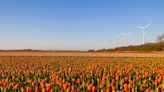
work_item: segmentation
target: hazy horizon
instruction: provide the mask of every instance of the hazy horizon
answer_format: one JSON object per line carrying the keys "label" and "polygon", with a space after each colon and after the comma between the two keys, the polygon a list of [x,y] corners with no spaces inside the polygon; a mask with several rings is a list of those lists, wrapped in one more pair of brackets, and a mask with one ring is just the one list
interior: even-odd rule
{"label": "hazy horizon", "polygon": [[[124,45],[124,42],[122,34],[127,32],[132,34],[128,38],[127,43],[133,45],[142,44],[142,32],[135,26],[143,26],[150,22],[152,23],[148,29],[146,36],[146,42],[155,42],[157,35],[164,32],[164,26],[163,28],[164,20],[164,1],[160,0],[123,0],[125,1],[119,0],[56,0],[52,1],[40,0],[0,0],[0,32],[1,30],[0,39],[0,49],[32,49],[55,50],[83,50],[96,49],[111,48]],[[116,42],[115,38],[119,37],[120,41]]]}

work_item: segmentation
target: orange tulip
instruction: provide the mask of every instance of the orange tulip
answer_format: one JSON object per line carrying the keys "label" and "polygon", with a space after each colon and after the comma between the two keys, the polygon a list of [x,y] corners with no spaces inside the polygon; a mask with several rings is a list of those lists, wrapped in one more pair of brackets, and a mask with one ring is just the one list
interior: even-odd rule
{"label": "orange tulip", "polygon": [[94,85],[92,88],[92,92],[96,92],[97,89]]}
{"label": "orange tulip", "polygon": [[0,86],[3,86],[3,82],[0,81]]}
{"label": "orange tulip", "polygon": [[164,91],[164,82],[161,86],[161,87]]}
{"label": "orange tulip", "polygon": [[35,92],[39,92],[39,88],[37,87],[35,87]]}
{"label": "orange tulip", "polygon": [[52,85],[48,84],[46,86],[46,91],[50,92],[49,91],[51,90],[51,86]]}
{"label": "orange tulip", "polygon": [[36,83],[37,82],[32,82],[32,87],[35,87]]}
{"label": "orange tulip", "polygon": [[89,90],[87,91],[91,91],[93,86],[94,85],[90,84],[87,89]]}
{"label": "orange tulip", "polygon": [[25,92],[25,90],[22,86],[21,88],[21,92]]}

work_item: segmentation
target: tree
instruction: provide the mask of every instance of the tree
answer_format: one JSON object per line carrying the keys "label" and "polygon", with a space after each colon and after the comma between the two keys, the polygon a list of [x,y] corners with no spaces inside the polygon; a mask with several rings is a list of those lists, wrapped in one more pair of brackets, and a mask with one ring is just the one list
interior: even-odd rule
{"label": "tree", "polygon": [[157,41],[157,42],[161,43],[164,42],[164,33],[159,35],[158,34]]}
{"label": "tree", "polygon": [[159,35],[158,34],[157,41],[159,44],[159,51],[163,50],[164,37],[164,33]]}

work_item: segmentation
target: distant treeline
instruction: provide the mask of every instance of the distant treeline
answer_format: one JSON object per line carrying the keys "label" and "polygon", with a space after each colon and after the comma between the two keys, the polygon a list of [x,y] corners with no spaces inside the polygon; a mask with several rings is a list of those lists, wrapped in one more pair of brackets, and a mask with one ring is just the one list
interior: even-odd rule
{"label": "distant treeline", "polygon": [[127,46],[119,47],[112,49],[107,49],[93,50],[84,51],[76,50],[41,50],[27,49],[13,50],[0,50],[2,52],[8,52],[8,51],[12,52],[19,51],[20,52],[21,51],[25,51],[34,52],[32,51],[37,52],[108,52],[123,51],[142,51],[140,52],[145,51],[164,51],[164,42],[160,42],[162,43],[147,43],[143,45],[133,45]]}
{"label": "distant treeline", "polygon": [[25,51],[34,52],[32,51],[37,52],[80,52],[80,50],[41,50],[27,49],[19,49],[17,50],[0,50],[1,52],[5,52],[12,51],[10,52],[20,51],[18,52],[23,51]]}
{"label": "distant treeline", "polygon": [[[97,52],[102,52],[115,51],[164,51],[164,42],[160,42],[162,43],[147,43],[143,45],[131,45],[129,46],[119,47],[112,49],[105,49],[97,50]],[[92,51],[94,50],[90,50],[88,51]]]}

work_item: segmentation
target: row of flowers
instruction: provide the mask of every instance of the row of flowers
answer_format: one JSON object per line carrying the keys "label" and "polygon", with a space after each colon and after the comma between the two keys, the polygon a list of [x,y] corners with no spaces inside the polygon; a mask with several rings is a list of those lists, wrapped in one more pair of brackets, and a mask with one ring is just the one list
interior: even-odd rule
{"label": "row of flowers", "polygon": [[105,58],[83,57],[24,57],[4,56],[0,58],[0,91],[3,92],[59,92],[57,91],[73,92],[125,92],[123,91],[130,92],[160,92],[164,91],[164,58]]}

